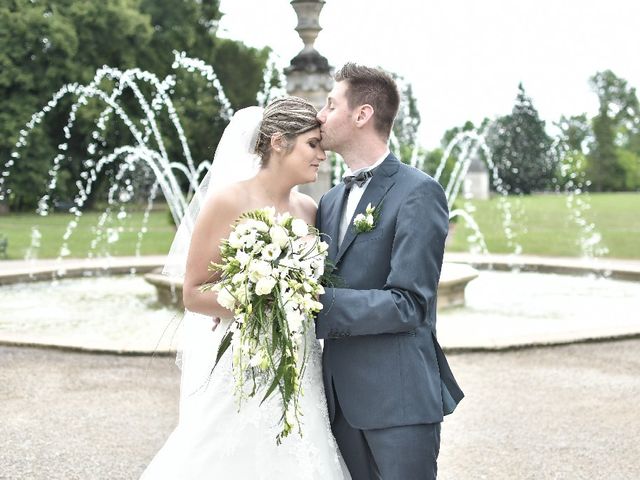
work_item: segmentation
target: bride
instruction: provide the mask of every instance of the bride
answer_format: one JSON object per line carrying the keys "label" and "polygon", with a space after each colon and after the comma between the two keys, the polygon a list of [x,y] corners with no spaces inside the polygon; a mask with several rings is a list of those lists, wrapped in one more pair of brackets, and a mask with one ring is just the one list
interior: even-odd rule
{"label": "bride", "polygon": [[[282,408],[276,395],[272,396],[260,406],[261,395],[257,395],[238,406],[232,369],[232,351],[226,352],[212,373],[218,346],[233,315],[218,303],[216,293],[200,291],[199,286],[212,280],[208,264],[220,262],[220,242],[228,237],[232,225],[242,213],[268,206],[302,219],[312,226],[315,222],[316,205],[310,197],[296,191],[295,186],[316,181],[319,166],[326,156],[320,145],[320,131],[315,108],[305,100],[295,97],[287,97],[274,101],[264,109],[251,106],[236,113],[225,131],[218,147],[212,167],[199,188],[200,201],[193,201],[176,235],[165,270],[169,275],[184,274],[183,300],[187,310],[184,320],[184,346],[181,353],[182,374],[180,408],[178,425],[142,475],[143,480],[164,479],[337,479],[350,478],[330,429],[321,371],[321,349],[312,328],[307,335],[308,364],[302,381],[302,436],[295,432],[276,445]],[[211,318],[222,318],[213,331]]]}

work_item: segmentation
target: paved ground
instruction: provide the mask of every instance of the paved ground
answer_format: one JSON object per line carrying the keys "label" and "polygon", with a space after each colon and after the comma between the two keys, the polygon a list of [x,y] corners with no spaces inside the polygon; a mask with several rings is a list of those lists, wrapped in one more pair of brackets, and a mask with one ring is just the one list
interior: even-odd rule
{"label": "paved ground", "polygon": [[[468,397],[444,424],[440,464],[441,480],[493,479],[640,479],[640,339],[492,353],[471,353],[449,354],[449,360]],[[136,479],[171,430],[176,420],[179,377],[171,358],[125,357],[64,352],[46,349],[0,347],[0,479]]]}

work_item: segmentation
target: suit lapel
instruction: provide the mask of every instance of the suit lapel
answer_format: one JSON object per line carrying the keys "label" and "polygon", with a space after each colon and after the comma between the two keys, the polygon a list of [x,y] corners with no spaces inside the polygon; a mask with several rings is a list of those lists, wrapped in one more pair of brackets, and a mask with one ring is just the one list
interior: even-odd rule
{"label": "suit lapel", "polygon": [[[359,213],[364,213],[366,207],[370,202],[373,207],[378,206],[383,199],[387,192],[395,182],[393,176],[397,171],[399,167],[399,161],[391,153],[375,172],[371,180],[359,202],[347,226],[347,230],[333,262],[337,265],[358,234],[352,220]],[[339,211],[340,212],[337,224],[339,229],[340,220],[342,217],[342,207]],[[338,229],[335,230],[337,235]]]}

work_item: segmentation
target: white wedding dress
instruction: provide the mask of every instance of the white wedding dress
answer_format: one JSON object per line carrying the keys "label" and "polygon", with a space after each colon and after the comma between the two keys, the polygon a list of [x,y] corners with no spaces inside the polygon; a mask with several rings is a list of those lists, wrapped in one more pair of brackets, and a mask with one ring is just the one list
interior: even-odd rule
{"label": "white wedding dress", "polygon": [[[219,479],[248,480],[294,480],[311,479],[318,480],[351,479],[330,429],[322,376],[321,349],[312,327],[307,334],[308,363],[301,383],[303,392],[300,402],[302,414],[302,438],[295,430],[277,446],[276,437],[280,431],[281,403],[278,395],[273,395],[260,406],[261,393],[238,406],[232,369],[232,350],[228,349],[212,373],[219,344],[232,319],[223,320],[212,333],[212,318],[186,311],[182,324],[182,373],[179,424],[141,476],[142,480],[190,480]],[[175,277],[184,277],[192,230],[202,203],[207,196],[231,183],[251,178],[259,168],[258,158],[253,152],[262,118],[262,108],[249,107],[236,112],[223,134],[210,169],[196,191],[176,233],[163,273]]]}
{"label": "white wedding dress", "polygon": [[281,427],[279,421],[282,411],[279,395],[273,395],[260,406],[261,394],[242,403],[239,410],[235,391],[235,382],[232,372],[232,351],[228,349],[210,376],[210,366],[214,365],[218,345],[231,320],[223,320],[212,333],[210,318],[198,316],[206,327],[200,333],[198,349],[205,348],[209,355],[209,362],[202,362],[202,358],[197,358],[198,372],[189,363],[189,351],[183,359],[183,372],[188,372],[188,378],[183,375],[179,424],[143,474],[142,480],[175,479],[293,480],[312,479],[316,480],[349,479],[349,473],[341,457],[330,428],[321,370],[321,348],[312,328],[307,334],[308,364],[302,381],[303,393],[301,400],[303,436],[294,431],[277,446],[276,439]]}

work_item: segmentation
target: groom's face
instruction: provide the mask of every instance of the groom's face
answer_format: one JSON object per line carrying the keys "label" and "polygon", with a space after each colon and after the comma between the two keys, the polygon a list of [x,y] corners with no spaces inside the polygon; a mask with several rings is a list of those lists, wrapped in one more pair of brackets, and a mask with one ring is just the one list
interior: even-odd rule
{"label": "groom's face", "polygon": [[336,82],[329,94],[325,105],[318,113],[317,117],[321,124],[321,129],[322,141],[321,145],[324,150],[330,150],[340,153],[351,137],[351,131],[353,128],[353,113],[350,109],[348,104],[347,93],[349,87],[347,81]]}

